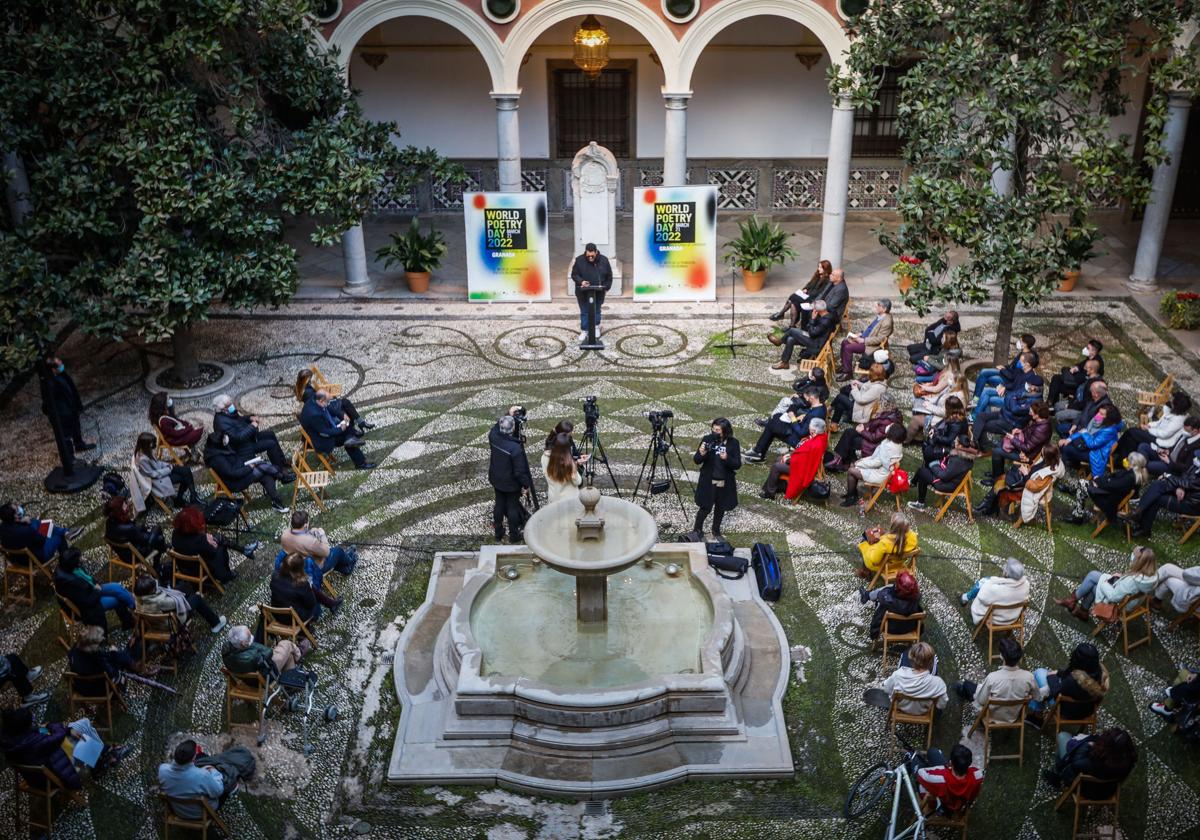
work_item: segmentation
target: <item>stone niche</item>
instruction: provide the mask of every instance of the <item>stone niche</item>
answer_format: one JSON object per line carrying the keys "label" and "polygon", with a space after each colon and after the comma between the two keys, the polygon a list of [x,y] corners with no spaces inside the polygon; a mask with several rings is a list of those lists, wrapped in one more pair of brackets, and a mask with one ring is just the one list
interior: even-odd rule
{"label": "stone niche", "polygon": [[[616,226],[617,191],[619,187],[619,171],[615,156],[606,148],[593,141],[575,154],[571,168],[571,180],[574,226],[574,249],[571,260],[583,253],[585,244],[590,242],[596,244],[600,252],[608,258],[612,269],[613,281],[609,295],[618,297],[622,292],[623,265],[617,255]],[[569,295],[574,295],[574,285],[570,279],[571,264],[568,264],[566,278],[566,290]]]}

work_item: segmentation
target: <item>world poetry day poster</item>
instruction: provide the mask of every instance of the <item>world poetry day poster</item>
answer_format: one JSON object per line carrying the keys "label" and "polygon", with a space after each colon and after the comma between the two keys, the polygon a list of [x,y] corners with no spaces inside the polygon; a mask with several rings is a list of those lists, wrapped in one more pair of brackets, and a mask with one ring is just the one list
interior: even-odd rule
{"label": "world poetry day poster", "polygon": [[506,193],[492,192],[466,192],[463,199],[465,222],[469,300],[483,302],[521,302],[550,300],[549,269],[549,250],[546,194],[541,192]]}
{"label": "world poetry day poster", "polygon": [[636,188],[634,198],[634,298],[642,300],[716,300],[716,186],[693,186]]}

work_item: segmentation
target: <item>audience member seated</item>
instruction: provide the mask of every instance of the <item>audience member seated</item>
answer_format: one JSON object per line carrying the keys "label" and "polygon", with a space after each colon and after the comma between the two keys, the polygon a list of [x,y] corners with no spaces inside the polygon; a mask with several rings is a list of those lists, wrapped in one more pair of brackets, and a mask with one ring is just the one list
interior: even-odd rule
{"label": "audience member seated", "polygon": [[[204,511],[196,506],[188,506],[177,513],[173,522],[172,547],[179,555],[198,556],[204,561],[209,573],[222,585],[236,579],[237,573],[230,568],[229,549],[233,548],[251,559],[260,543],[256,539],[242,548],[229,541],[223,535],[207,533]],[[180,571],[187,575],[194,577],[199,575],[199,569],[193,561],[183,561]]]}
{"label": "audience member seated", "polygon": [[[825,373],[823,368],[816,367],[807,372],[806,377],[794,380],[792,387],[794,394],[781,397],[776,406],[767,417],[755,418],[755,424],[760,428],[765,428],[772,416],[784,414],[790,412],[802,415],[808,403],[803,398],[804,391],[811,387],[818,391],[821,403],[826,403],[829,398],[830,391],[825,379]],[[552,440],[547,440],[547,450]]]}
{"label": "audience member seated", "polygon": [[923,463],[927,465],[941,460],[949,455],[956,448],[970,448],[971,443],[968,424],[966,420],[964,403],[958,395],[947,396],[944,406],[945,415],[930,428],[922,445],[922,453]]}
{"label": "audience member seated", "polygon": [[[834,318],[835,324],[839,324],[842,320],[849,302],[849,291],[845,279],[845,274],[843,268],[835,268],[830,274],[828,286],[820,296],[825,301],[829,313]],[[801,304],[801,328],[809,329],[811,322],[806,320],[805,315],[816,316],[816,307],[814,303],[811,309],[807,309],[805,304]]]}
{"label": "audience member seated", "polygon": [[1008,624],[1017,620],[1021,612],[1019,605],[1029,600],[1030,586],[1023,564],[1015,558],[1010,557],[1005,560],[1001,576],[989,576],[981,578],[966,592],[960,597],[963,605],[970,605],[972,622],[977,625],[984,619],[989,608],[993,606],[1006,606],[1011,608],[993,610],[992,621],[999,624]]}
{"label": "audience member seated", "polygon": [[[222,645],[222,660],[224,665],[231,673],[238,674],[260,673],[268,676],[272,665],[277,674],[297,667],[303,655],[302,647],[287,639],[279,639],[273,648],[254,641],[250,627],[243,625],[236,625],[229,629],[226,642]],[[307,639],[301,639],[301,645],[311,646]]]}
{"label": "audience member seated", "polygon": [[1115,449],[1115,459],[1120,461],[1143,444],[1158,450],[1169,451],[1184,434],[1184,423],[1192,406],[1192,400],[1182,392],[1176,391],[1169,402],[1163,406],[1161,415],[1158,419],[1143,421],[1138,427],[1127,429],[1122,435]]}
{"label": "audience member seated", "polygon": [[1072,524],[1082,524],[1091,520],[1091,512],[1089,502],[1099,509],[1101,520],[1113,523],[1118,522],[1118,510],[1122,501],[1132,492],[1135,499],[1140,490],[1150,484],[1151,478],[1146,466],[1146,458],[1139,452],[1131,452],[1124,460],[1124,467],[1097,477],[1083,485],[1084,497],[1068,517],[1066,521]]}
{"label": "audience member seated", "polygon": [[791,453],[783,456],[772,466],[760,494],[762,498],[773,499],[782,489],[787,499],[791,500],[795,499],[812,485],[824,457],[828,440],[825,421],[820,418],[814,418],[808,426],[808,436],[798,443]]}
{"label": "audience member seated", "polygon": [[840,343],[840,372],[837,378],[841,381],[849,380],[853,372],[853,358],[855,354],[870,355],[882,348],[883,343],[888,341],[894,330],[893,316],[891,314],[892,302],[888,299],[879,299],[875,305],[875,316],[862,333],[851,333]]}
{"label": "audience member seated", "polygon": [[851,507],[857,504],[859,499],[858,484],[862,482],[871,485],[880,485],[885,483],[893,470],[899,463],[903,455],[903,445],[906,434],[905,428],[899,423],[895,423],[887,429],[885,440],[875,448],[871,454],[859,459],[848,471],[846,480],[847,490],[840,503],[841,507]]}
{"label": "audience member seated", "polygon": [[1043,446],[1051,440],[1052,432],[1048,403],[1038,400],[1029,406],[1029,418],[1025,425],[1005,433],[1002,439],[991,451],[991,473],[980,482],[985,486],[992,485],[1004,474],[1007,462],[1030,464],[1036,460]]}
{"label": "audience member seated", "polygon": [[897,556],[914,551],[918,548],[918,535],[916,530],[911,528],[911,522],[905,514],[898,512],[892,514],[886,534],[879,526],[873,526],[865,531],[863,541],[857,544],[863,564],[855,573],[860,577],[869,581],[880,569],[884,563]]}
{"label": "audience member seated", "polygon": [[131,479],[129,485],[135,510],[144,510],[151,494],[162,499],[172,498],[174,507],[179,508],[186,504],[199,504],[201,500],[196,491],[191,468],[155,458],[156,439],[151,433],[140,433],[137,439],[130,469]]}
{"label": "audience member seated", "polygon": [[1173,610],[1181,615],[1187,612],[1194,601],[1200,597],[1200,565],[1184,569],[1175,564],[1167,563],[1158,568],[1158,577],[1154,596],[1149,605],[1156,610],[1161,609],[1163,602],[1169,598]]}
{"label": "audience member seated", "polygon": [[282,473],[272,464],[252,459],[246,460],[238,453],[228,446],[224,437],[214,433],[207,438],[203,456],[205,465],[216,473],[231,492],[238,493],[247,489],[253,484],[258,483],[272,506],[277,512],[286,513],[290,509],[278,495],[276,481],[282,479]]}
{"label": "audience member seated", "polygon": [[883,365],[874,362],[867,372],[866,381],[856,379],[841,388],[839,394],[833,399],[831,420],[836,425],[844,421],[848,415],[855,425],[868,423],[879,401],[888,388],[887,377]]}
{"label": "audience member seated", "polygon": [[806,285],[798,289],[788,297],[783,306],[778,312],[770,316],[770,320],[774,321],[787,319],[791,327],[795,327],[800,320],[802,312],[806,311],[801,307],[821,297],[830,285],[830,280],[833,270],[831,263],[827,260],[820,260],[816,269]]}
{"label": "audience member seated", "polygon": [[1030,376],[1039,375],[1034,362],[1036,354],[1026,351],[1016,361],[1016,369],[1011,371],[1007,368],[1000,368],[1000,382],[997,386],[985,386],[980,393],[977,388],[976,404],[972,417],[974,423],[983,412],[1002,406],[1004,394],[1010,390],[1019,389]]}
{"label": "audience member seated", "polygon": [[[135,512],[131,501],[123,496],[112,496],[104,504],[105,518],[105,539],[110,543],[130,545],[158,571],[162,564],[162,554],[168,546],[160,526],[147,527],[138,525],[135,521]],[[133,556],[121,549],[114,549],[125,563],[135,562]]]}
{"label": "audience member seated", "polygon": [[806,329],[791,327],[785,331],[782,338],[771,335],[767,338],[773,345],[783,347],[780,360],[771,367],[776,370],[785,370],[789,368],[792,355],[797,344],[801,347],[801,358],[815,358],[838,325],[838,321],[835,315],[829,311],[825,300],[817,300],[813,305],[813,315]]}
{"label": "audience member seated", "polygon": [[916,781],[923,796],[931,797],[935,803],[934,814],[953,818],[962,814],[977,798],[981,791],[984,774],[983,770],[972,765],[973,755],[969,748],[960,743],[952,748],[948,765],[941,750],[934,748],[927,752],[926,765],[917,770]]}
{"label": "audience member seated", "polygon": [[1101,781],[1080,784],[1080,792],[1084,798],[1101,800],[1111,798],[1123,781],[1129,776],[1137,762],[1137,749],[1132,738],[1123,729],[1111,728],[1099,734],[1082,733],[1075,735],[1065,732],[1059,732],[1057,744],[1057,761],[1054,769],[1044,771],[1043,777],[1052,785],[1059,788],[1069,786],[1077,776],[1087,776]]}
{"label": "audience member seated", "polygon": [[1144,538],[1149,537],[1156,517],[1161,509],[1165,508],[1173,513],[1191,515],[1200,515],[1200,449],[1194,455],[1192,465],[1182,476],[1168,474],[1150,483],[1139,500],[1131,516],[1137,523],[1131,536]]}
{"label": "audience member seated", "polygon": [[961,373],[959,358],[953,357],[948,360],[945,366],[931,382],[923,384],[915,384],[913,388],[914,398],[912,406],[912,417],[908,425],[906,442],[911,443],[922,439],[929,428],[946,414],[946,401],[952,397],[961,400],[966,396],[963,389],[964,381]]}
{"label": "audience member seated", "polygon": [[1099,339],[1091,338],[1081,352],[1082,361],[1072,366],[1062,368],[1059,373],[1052,376],[1050,381],[1047,402],[1054,407],[1062,395],[1074,392],[1087,379],[1088,374],[1085,368],[1088,362],[1094,362],[1097,374],[1102,376],[1104,372],[1104,363],[1101,353],[1103,349],[1103,344]]}
{"label": "audience member seated", "polygon": [[1019,462],[1010,467],[1001,479],[997,479],[993,487],[973,509],[977,515],[994,515],[1003,511],[1007,515],[1011,506],[1019,505],[1019,513],[1023,521],[1034,521],[1038,507],[1047,493],[1051,492],[1054,483],[1065,474],[1058,445],[1052,441],[1045,444],[1033,463]]}
{"label": "audience member seated", "polygon": [[1070,410],[1063,411],[1056,414],[1056,430],[1060,436],[1066,438],[1071,436],[1075,432],[1086,428],[1100,408],[1114,405],[1109,395],[1107,382],[1102,379],[1096,379],[1087,384],[1087,394],[1078,411],[1074,412]]}
{"label": "audience member seated", "polygon": [[[892,584],[882,586],[868,592],[864,585],[859,587],[860,601],[864,604],[870,602],[874,603],[875,607],[869,629],[869,638],[874,641],[880,637],[884,615],[889,612],[902,616],[909,616],[922,611],[919,586],[915,577],[907,571],[901,571]],[[893,619],[888,627],[892,633],[901,634],[912,632],[915,628],[915,621],[901,621]]]}
{"label": "audience member seated", "polygon": [[[179,743],[173,754],[173,760],[159,765],[158,778],[161,792],[173,800],[204,799],[211,809],[218,810],[231,794],[237,790],[241,781],[247,781],[253,777],[256,767],[255,759],[246,747],[236,746],[215,755],[207,755],[194,740],[188,739]],[[196,821],[204,816],[202,808],[195,803],[172,801],[171,807],[174,814],[181,819]]]}
{"label": "audience member seated", "polygon": [[[1031,672],[1018,666],[1024,654],[1021,644],[1012,635],[998,639],[997,646],[1002,662],[1002,667],[988,674],[983,681],[977,684],[969,679],[955,684],[956,693],[965,700],[972,700],[977,711],[982,710],[989,700],[1002,701],[1027,701],[1042,698],[1042,691]],[[989,716],[992,721],[1000,723],[1014,723],[1020,715],[1020,708],[1016,706],[1007,706],[994,709]]]}
{"label": "audience member seated", "polygon": [[1087,426],[1072,433],[1064,444],[1060,447],[1062,460],[1068,469],[1078,469],[1086,459],[1092,479],[1103,474],[1107,469],[1109,457],[1115,445],[1123,423],[1119,410],[1114,404],[1100,406],[1089,422]]}
{"label": "audience member seated", "polygon": [[902,656],[899,667],[886,679],[882,687],[889,697],[899,692],[913,699],[902,701],[899,705],[900,712],[915,715],[927,712],[927,702],[932,702],[938,710],[944,709],[948,701],[947,687],[943,679],[936,675],[936,659],[933,648],[927,642],[916,642]]}
{"label": "audience member seated", "polygon": [[[18,551],[28,549],[43,562],[48,563],[57,555],[70,548],[70,542],[77,538],[84,530],[80,527],[68,530],[53,524],[53,520],[39,520],[27,516],[23,507],[14,502],[6,502],[0,509],[0,545],[7,551]],[[25,559],[24,555],[9,557],[9,561],[22,566]]]}
{"label": "audience member seated", "polygon": [[1060,422],[1064,423],[1063,432],[1067,431],[1082,410],[1092,399],[1092,385],[1097,382],[1105,382],[1100,374],[1101,364],[1095,360],[1089,360],[1083,364],[1084,373],[1082,381],[1071,391],[1059,396],[1055,401],[1047,400],[1051,406],[1051,411]]}
{"label": "audience member seated", "polygon": [[1189,668],[1181,668],[1171,686],[1164,690],[1165,699],[1161,701],[1155,701],[1150,704],[1151,711],[1170,722],[1174,722],[1178,711],[1185,706],[1194,706],[1200,703],[1200,674]]}
{"label": "audience member seated", "polygon": [[[1016,354],[1012,360],[1007,366],[999,368],[985,368],[979,371],[975,382],[973,395],[976,400],[980,399],[985,388],[998,386],[1007,382],[1015,382],[1021,375],[1020,365],[1023,353],[1032,351],[1037,340],[1033,335],[1026,333],[1019,336],[1015,341]],[[1038,367],[1038,361],[1035,355],[1032,359],[1032,368]]]}
{"label": "audience member seated", "polygon": [[175,614],[181,626],[187,626],[192,609],[208,623],[213,634],[219,634],[227,624],[227,618],[223,615],[218,616],[205,599],[187,581],[181,581],[178,589],[161,585],[150,575],[141,575],[136,580],[133,591],[139,602],[139,611],[151,614]]}
{"label": "audience member seated", "polygon": [[752,449],[744,455],[744,459],[752,463],[763,461],[770,452],[770,447],[776,438],[782,440],[790,447],[795,447],[803,439],[809,435],[809,424],[815,419],[826,420],[826,406],[821,402],[817,388],[807,389],[801,396],[805,406],[801,412],[790,411],[786,414],[772,416]]}
{"label": "audience member seated", "polygon": [[1030,701],[1027,722],[1040,729],[1046,713],[1055,704],[1059,704],[1059,713],[1063,718],[1073,720],[1085,719],[1094,713],[1106,695],[1110,687],[1108,670],[1102,665],[1098,649],[1090,642],[1084,642],[1077,645],[1071,654],[1067,666],[1055,672],[1051,672],[1044,668],[1036,668],[1033,673],[1044,699]]}
{"label": "audience member seated", "polygon": [[911,361],[914,365],[926,357],[940,353],[945,335],[951,332],[957,334],[961,332],[961,326],[957,312],[952,310],[944,313],[941,317],[924,329],[924,341],[908,345],[906,349]]}
{"label": "audience member seated", "polygon": [[69,601],[77,610],[83,623],[103,629],[107,626],[106,611],[111,610],[117,614],[123,628],[128,630],[133,627],[132,612],[136,604],[131,593],[119,583],[113,582],[99,584],[81,565],[82,558],[78,549],[72,547],[62,552],[53,577],[53,586],[58,597]]}
{"label": "audience member seated", "polygon": [[194,455],[196,446],[204,436],[204,429],[179,418],[176,414],[173,400],[164,392],[157,392],[152,395],[149,406],[149,418],[151,423],[162,435],[164,440],[174,448],[184,448]]}
{"label": "audience member seated", "polygon": [[294,609],[300,620],[306,624],[310,624],[320,616],[320,610],[315,591],[305,570],[304,559],[298,555],[288,555],[270,579],[270,605],[274,607]]}
{"label": "audience member seated", "polygon": [[1043,380],[1039,375],[1033,374],[1024,379],[1024,387],[1015,387],[1005,392],[1002,406],[998,409],[993,409],[978,415],[973,424],[973,438],[979,451],[987,452],[991,446],[986,434],[1007,433],[1027,425],[1030,419],[1032,405],[1042,399]]}
{"label": "audience member seated", "polygon": [[[336,421],[340,421],[343,417],[348,418],[350,426],[358,437],[364,437],[369,430],[376,426],[362,418],[354,405],[348,397],[343,396],[330,399],[327,408]],[[297,401],[301,408],[315,397],[317,389],[310,383],[314,372],[309,368],[303,368],[298,372],[294,390]]]}
{"label": "audience member seated", "polygon": [[933,380],[944,367],[947,360],[953,352],[955,358],[961,358],[962,352],[959,342],[959,333],[951,331],[944,334],[941,349],[937,353],[925,355],[915,362],[913,366],[914,380],[919,383],[927,383]]}
{"label": "audience member seated", "polygon": [[224,436],[230,447],[243,462],[251,460],[258,454],[264,454],[273,466],[280,471],[284,484],[294,480],[294,475],[274,433],[269,430],[260,430],[257,415],[244,415],[238,412],[233,400],[228,394],[219,394],[213,401],[214,412],[213,435]]}
{"label": "audience member seated", "polygon": [[566,499],[577,498],[584,477],[574,453],[573,442],[570,434],[561,433],[555,436],[552,448],[543,451],[541,458],[541,465],[547,484],[547,504]]}
{"label": "audience member seated", "polygon": [[[129,649],[109,648],[104,646],[105,633],[103,628],[92,625],[85,625],[75,630],[75,643],[69,651],[67,657],[69,670],[82,677],[94,677],[106,674],[118,687],[124,682],[123,672],[130,671],[141,673],[136,662]],[[103,696],[104,690],[100,683],[93,684],[89,681],[84,692],[90,696]],[[154,667],[150,672],[158,670]]]}
{"label": "audience member seated", "polygon": [[18,654],[13,653],[0,656],[0,686],[10,682],[20,698],[22,707],[30,707],[46,701],[51,696],[49,691],[34,691],[32,683],[38,680],[44,671],[40,665],[30,669]]}
{"label": "audience member seated", "polygon": [[1130,564],[1127,572],[1110,574],[1096,569],[1089,571],[1080,584],[1069,597],[1054,601],[1082,620],[1089,620],[1089,612],[1096,603],[1116,605],[1127,596],[1152,592],[1157,582],[1157,564],[1154,552],[1150,547],[1136,546],[1130,554]]}
{"label": "audience member seated", "polygon": [[330,401],[328,393],[323,390],[318,390],[312,399],[305,403],[300,415],[300,423],[318,453],[329,454],[336,448],[340,446],[344,448],[357,469],[370,469],[374,467],[373,463],[368,462],[362,451],[364,441],[350,430],[350,418],[344,415],[338,420],[329,409]]}
{"label": "audience member seated", "polygon": [[[80,790],[84,786],[80,768],[86,766],[92,768],[94,778],[117,764],[133,750],[129,747],[119,745],[107,746],[89,720],[85,718],[66,725],[54,721],[38,726],[29,707],[4,709],[0,726],[0,746],[9,764],[44,768],[52,772],[68,790]],[[43,784],[43,778],[35,777],[26,780],[37,786]]]}
{"label": "audience member seated", "polygon": [[874,415],[866,422],[857,424],[852,428],[844,429],[832,456],[826,461],[826,468],[832,472],[844,472],[860,454],[864,457],[873,454],[876,448],[886,437],[888,429],[895,425],[900,425],[903,431],[903,417],[892,393],[885,392],[879,397]]}
{"label": "audience member seated", "polygon": [[906,503],[910,509],[924,512],[928,510],[927,498],[930,487],[939,492],[951,493],[956,490],[964,477],[970,474],[973,466],[973,460],[968,450],[954,449],[942,459],[924,465],[918,469],[914,477],[917,490],[917,499]]}
{"label": "audience member seated", "polygon": [[1160,450],[1149,444],[1141,444],[1137,450],[1146,457],[1148,470],[1152,476],[1159,477],[1168,474],[1179,476],[1183,475],[1191,465],[1195,455],[1200,452],[1200,415],[1193,415],[1184,420],[1183,433],[1170,450]]}
{"label": "audience member seated", "polygon": [[291,554],[281,548],[276,555],[274,563],[274,572],[278,573],[290,557],[302,557],[302,564],[306,578],[312,590],[313,596],[320,605],[336,612],[342,604],[344,599],[340,598],[334,598],[321,588],[325,574],[315,560],[310,556]]}

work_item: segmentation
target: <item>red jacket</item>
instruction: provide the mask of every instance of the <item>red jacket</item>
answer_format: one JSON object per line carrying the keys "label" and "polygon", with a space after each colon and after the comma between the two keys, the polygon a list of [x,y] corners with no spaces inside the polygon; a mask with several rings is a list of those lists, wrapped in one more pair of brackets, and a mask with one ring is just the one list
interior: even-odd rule
{"label": "red jacket", "polygon": [[828,434],[822,434],[806,438],[797,445],[789,459],[788,478],[785,499],[794,499],[811,485],[823,460],[827,448]]}
{"label": "red jacket", "polygon": [[920,788],[937,799],[940,806],[952,813],[959,813],[977,798],[981,789],[984,771],[972,765],[964,777],[957,777],[949,766],[924,767],[918,771],[918,780]]}

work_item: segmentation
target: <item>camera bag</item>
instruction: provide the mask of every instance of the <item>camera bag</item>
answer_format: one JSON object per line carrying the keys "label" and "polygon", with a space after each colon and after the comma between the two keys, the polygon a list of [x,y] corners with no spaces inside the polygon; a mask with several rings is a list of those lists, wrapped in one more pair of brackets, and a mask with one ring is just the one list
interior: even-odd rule
{"label": "camera bag", "polygon": [[[709,553],[708,558],[708,563],[718,576],[726,579],[737,580],[744,577],[749,567],[748,561],[740,557]],[[726,574],[722,572],[729,572],[732,574]]]}
{"label": "camera bag", "polygon": [[777,601],[781,598],[782,582],[781,567],[774,548],[770,543],[755,543],[751,550],[751,561],[754,570],[760,596],[766,601]]}
{"label": "camera bag", "polygon": [[707,552],[711,555],[732,556],[734,552],[734,547],[726,540],[721,538],[706,543]]}

